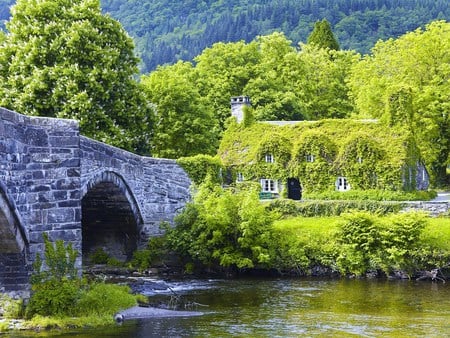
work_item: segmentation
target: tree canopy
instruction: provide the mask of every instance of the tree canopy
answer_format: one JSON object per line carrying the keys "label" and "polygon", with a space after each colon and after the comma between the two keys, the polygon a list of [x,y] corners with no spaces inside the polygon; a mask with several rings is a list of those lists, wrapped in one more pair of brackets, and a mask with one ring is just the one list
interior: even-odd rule
{"label": "tree canopy", "polygon": [[0,45],[0,105],[31,115],[78,119],[83,134],[114,145],[140,152],[148,152],[148,143],[152,126],[153,112],[141,90],[140,85],[136,80],[138,60],[134,54],[134,45],[132,40],[117,21],[101,13],[99,0],[46,0],[38,1],[18,0],[11,10],[12,17],[7,24],[8,31]]}
{"label": "tree canopy", "polygon": [[357,108],[362,116],[381,118],[391,125],[408,125],[419,146],[427,167],[431,172],[435,185],[441,185],[445,183],[446,175],[446,168],[449,161],[450,139],[449,99],[450,87],[449,79],[450,75],[450,24],[443,21],[438,21],[427,25],[425,29],[420,28],[404,35],[397,39],[392,39],[378,42],[372,51],[373,55],[364,57],[362,61],[354,66],[350,80],[350,84]]}
{"label": "tree canopy", "polygon": [[314,26],[314,28],[307,40],[307,43],[315,46],[321,48],[327,48],[335,50],[340,50],[339,44],[334,35],[331,29],[330,23],[325,19],[321,21],[317,21]]}
{"label": "tree canopy", "polygon": [[180,62],[171,66],[161,67],[142,79],[143,86],[150,101],[156,105],[156,117],[152,153],[156,156],[171,158],[178,158],[184,156],[190,156],[198,154],[214,154],[217,146],[217,128],[212,109],[200,94],[196,86],[194,85],[196,74],[190,62]]}

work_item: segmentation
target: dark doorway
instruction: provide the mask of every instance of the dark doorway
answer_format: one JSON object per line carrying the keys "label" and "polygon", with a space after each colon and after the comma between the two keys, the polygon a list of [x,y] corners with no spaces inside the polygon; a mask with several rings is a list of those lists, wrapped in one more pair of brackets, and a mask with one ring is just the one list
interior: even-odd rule
{"label": "dark doorway", "polygon": [[124,194],[119,187],[110,182],[104,182],[96,185],[86,194],[82,200],[82,244],[83,264],[88,265],[92,263],[92,255],[99,250],[106,253],[110,257],[118,260],[122,262],[130,260],[138,245],[138,232],[136,220],[129,202]]}
{"label": "dark doorway", "polygon": [[302,196],[302,190],[301,185],[298,179],[294,178],[288,178],[288,198],[294,200],[301,200]]}

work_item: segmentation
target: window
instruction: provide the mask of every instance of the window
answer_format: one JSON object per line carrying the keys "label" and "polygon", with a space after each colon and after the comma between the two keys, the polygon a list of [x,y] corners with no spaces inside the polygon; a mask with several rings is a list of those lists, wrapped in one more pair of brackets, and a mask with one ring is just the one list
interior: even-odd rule
{"label": "window", "polygon": [[338,177],[336,181],[336,190],[341,191],[346,191],[350,190],[350,186],[346,178],[344,177]]}
{"label": "window", "polygon": [[236,181],[238,182],[242,182],[244,181],[244,177],[243,173],[239,172],[237,173],[237,177]]}
{"label": "window", "polygon": [[315,159],[314,155],[309,154],[311,155],[306,155],[306,162],[312,162],[310,163],[314,162]]}
{"label": "window", "polygon": [[270,163],[274,163],[274,158],[272,154],[266,154],[265,157],[265,162]]}
{"label": "window", "polygon": [[261,182],[262,192],[268,192],[277,193],[278,191],[278,185],[276,180],[266,179],[261,179]]}

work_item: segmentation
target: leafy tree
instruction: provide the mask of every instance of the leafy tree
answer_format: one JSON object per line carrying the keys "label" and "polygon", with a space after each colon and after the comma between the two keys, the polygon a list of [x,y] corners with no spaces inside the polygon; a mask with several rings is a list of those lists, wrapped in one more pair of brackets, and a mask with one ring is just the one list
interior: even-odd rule
{"label": "leafy tree", "polygon": [[317,21],[314,26],[314,28],[307,40],[308,44],[314,45],[320,48],[328,48],[334,50],[340,50],[339,44],[336,39],[331,29],[330,23],[325,19],[321,21]]}
{"label": "leafy tree", "polygon": [[149,75],[142,78],[142,83],[149,98],[156,106],[156,119],[152,151],[155,156],[174,158],[199,154],[213,154],[217,146],[217,123],[213,116],[212,107],[208,106],[195,85],[196,75],[191,63],[181,61],[172,66],[161,67]]}
{"label": "leafy tree", "polygon": [[448,112],[450,108],[448,97],[450,86],[448,79],[450,75],[450,55],[448,51],[450,47],[450,23],[439,21],[427,25],[425,29],[418,29],[395,40],[381,41],[373,48],[373,55],[364,57],[362,61],[353,67],[352,74],[349,82],[360,116],[382,118],[392,125],[400,125],[409,124],[423,156],[427,167],[431,174],[433,182],[437,186],[446,184],[446,168],[449,162],[450,138],[450,121]]}
{"label": "leafy tree", "polygon": [[317,120],[325,118],[343,118],[348,117],[353,113],[354,105],[352,98],[350,96],[350,89],[347,83],[347,79],[354,64],[359,60],[359,56],[351,51],[339,51],[330,49],[318,48],[313,45],[300,44],[301,50],[299,54],[299,62],[303,65],[304,73],[296,79],[296,87],[301,105],[302,112],[312,120]]}
{"label": "leafy tree", "polygon": [[252,268],[256,266],[267,266],[271,259],[271,226],[274,219],[273,214],[269,213],[260,202],[258,195],[259,188],[241,189],[234,191],[230,189],[224,190],[219,186],[215,186],[206,181],[200,188],[193,201],[176,219],[176,228],[169,231],[168,236],[169,244],[179,253],[189,258],[195,262],[199,262],[208,266],[220,266],[228,268]]}
{"label": "leafy tree", "polygon": [[19,0],[11,10],[12,18],[7,24],[8,32],[0,46],[0,104],[25,114],[75,119],[80,122],[81,132],[88,136],[131,150],[147,152],[152,124],[152,110],[134,77],[137,72],[138,59],[133,54],[134,45],[132,40],[117,21],[101,13],[99,0],[47,0],[37,1]]}
{"label": "leafy tree", "polygon": [[260,55],[258,52],[258,46],[256,42],[251,42],[247,44],[243,41],[234,43],[216,43],[211,47],[204,50],[200,55],[195,58],[196,64],[195,69],[198,75],[197,85],[201,94],[211,106],[219,122],[220,129],[224,129],[226,119],[231,116],[230,111],[230,97],[244,94],[244,88],[247,84],[249,80],[255,76],[255,67],[259,62]]}
{"label": "leafy tree", "polygon": [[254,114],[257,120],[303,120],[308,118],[303,113],[299,104],[300,101],[296,89],[295,83],[303,74],[302,64],[299,61],[299,56],[296,49],[292,46],[292,42],[285,37],[283,33],[276,32],[269,35],[258,37],[256,41],[258,45],[259,57],[259,61],[255,66],[255,76],[249,80],[244,89],[244,93],[250,97],[254,106]]}

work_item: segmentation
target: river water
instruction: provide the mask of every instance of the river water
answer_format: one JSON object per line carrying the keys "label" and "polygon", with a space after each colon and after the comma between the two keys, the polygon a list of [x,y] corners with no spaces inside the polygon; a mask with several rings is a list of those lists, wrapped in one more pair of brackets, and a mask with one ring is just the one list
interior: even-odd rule
{"label": "river water", "polygon": [[[424,281],[352,280],[347,279],[331,280],[296,279],[239,279],[235,280],[198,280],[178,282],[166,282],[169,287],[185,299],[205,305],[197,308],[204,315],[191,317],[166,318],[126,321],[122,324],[100,329],[60,333],[46,333],[32,336],[71,337],[216,337],[384,337],[450,337],[450,283],[433,283]],[[169,290],[161,290],[145,289],[141,290],[155,300],[167,298],[173,293]]]}

